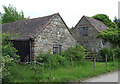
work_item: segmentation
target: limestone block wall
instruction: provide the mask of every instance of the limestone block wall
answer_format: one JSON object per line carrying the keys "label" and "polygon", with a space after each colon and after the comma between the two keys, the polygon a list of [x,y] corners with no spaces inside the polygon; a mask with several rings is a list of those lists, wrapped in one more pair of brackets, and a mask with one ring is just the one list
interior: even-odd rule
{"label": "limestone block wall", "polygon": [[35,41],[33,43],[32,52],[34,56],[37,56],[40,52],[44,52],[45,53],[49,51],[53,52],[53,44],[56,43],[61,44],[62,46],[62,51],[63,51],[70,47],[70,46],[74,46],[76,43],[75,39],[73,37],[68,30],[66,26],[62,20],[59,16],[57,16],[48,24],[50,25],[47,25],[45,29],[42,31],[40,33],[35,39]]}

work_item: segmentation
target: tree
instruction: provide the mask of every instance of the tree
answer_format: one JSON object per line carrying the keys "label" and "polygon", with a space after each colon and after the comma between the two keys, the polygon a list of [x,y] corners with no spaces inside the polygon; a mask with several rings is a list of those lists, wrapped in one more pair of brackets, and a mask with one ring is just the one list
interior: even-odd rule
{"label": "tree", "polygon": [[107,26],[110,28],[116,28],[117,27],[116,24],[109,19],[109,18],[110,17],[105,14],[98,14],[91,17],[93,17],[94,18],[101,21]]}
{"label": "tree", "polygon": [[117,19],[117,17],[115,15],[114,22],[118,27],[119,29],[120,27],[120,19]]}
{"label": "tree", "polygon": [[116,45],[119,45],[120,47],[119,41],[120,43],[120,37],[119,39],[120,33],[119,35],[120,29],[120,28],[117,27],[119,27],[118,24],[120,24],[120,22],[117,18],[116,16],[114,22],[113,22],[108,18],[110,17],[104,14],[98,14],[91,17],[93,17],[94,18],[101,21],[107,26],[110,28],[105,31],[100,32],[100,35],[98,37],[105,39],[107,41],[111,42]]}
{"label": "tree", "polygon": [[0,24],[2,24],[2,16],[1,18],[2,15],[0,11]]}
{"label": "tree", "polygon": [[17,50],[13,47],[13,43],[8,40],[11,40],[10,35],[10,33],[5,34],[5,33],[1,35],[0,34],[0,39],[2,39],[1,43],[2,42],[1,48],[2,47],[1,63],[1,65],[0,69],[2,66],[2,82],[7,82],[11,80],[12,78],[10,73],[9,70],[10,67],[14,65],[11,65],[15,62],[16,62],[20,61],[18,60],[19,56],[16,54]]}
{"label": "tree", "polygon": [[11,39],[10,35],[11,37],[10,33],[5,34],[4,32],[2,35],[2,56],[9,56],[15,59],[16,60],[20,59],[18,58],[20,57],[16,54],[18,51],[18,49],[17,51],[15,47],[14,49],[13,43],[10,41]]}
{"label": "tree", "polygon": [[73,25],[70,29],[71,32],[74,28]]}
{"label": "tree", "polygon": [[16,8],[9,4],[9,6],[8,7],[4,6],[3,7],[5,13],[0,13],[2,20],[3,25],[5,23],[7,23],[12,22],[20,20],[25,20],[26,18],[25,19],[23,11],[19,12],[16,10]]}
{"label": "tree", "polygon": [[116,45],[119,45],[120,47],[119,41],[120,43],[120,39],[119,36],[120,36],[118,31],[119,31],[120,28],[110,28],[105,31],[99,33],[101,34],[97,37],[100,37],[106,40],[107,41],[111,42]]}

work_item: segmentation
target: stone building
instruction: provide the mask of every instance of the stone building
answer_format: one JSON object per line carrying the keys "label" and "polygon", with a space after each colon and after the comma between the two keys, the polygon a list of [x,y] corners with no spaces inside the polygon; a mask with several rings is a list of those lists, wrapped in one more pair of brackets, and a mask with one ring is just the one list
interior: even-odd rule
{"label": "stone building", "polygon": [[37,56],[40,52],[44,52],[44,53],[49,51],[53,53],[53,54],[59,51],[60,52],[61,52],[67,49],[68,47],[73,46],[77,43],[76,42],[72,34],[65,23],[61,17],[58,13],[55,14],[43,17],[36,18],[27,20],[18,21],[10,23],[4,24],[2,25],[2,29],[3,33],[5,33],[9,32],[11,34],[17,34],[18,36],[19,37],[15,37],[12,40],[14,44],[14,45],[18,51],[18,53],[17,54],[21,56],[21,61],[24,61],[26,57],[28,57],[30,61],[34,59],[34,56]]}
{"label": "stone building", "polygon": [[80,44],[89,51],[92,51],[99,54],[99,52],[102,48],[106,47],[111,48],[112,46],[112,44],[108,42],[107,42],[103,39],[97,38],[98,35],[100,35],[100,32],[106,30],[108,28],[105,24],[100,21],[90,17],[84,16],[83,16],[80,21],[76,24],[75,28],[73,28],[72,32],[74,35],[77,42],[78,43]]}

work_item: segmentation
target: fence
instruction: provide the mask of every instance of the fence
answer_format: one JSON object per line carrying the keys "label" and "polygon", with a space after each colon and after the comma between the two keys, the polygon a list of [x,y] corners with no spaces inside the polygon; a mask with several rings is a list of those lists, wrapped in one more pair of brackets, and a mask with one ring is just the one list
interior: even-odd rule
{"label": "fence", "polygon": [[[25,65],[29,66],[30,69],[34,71],[34,78],[37,80],[41,79],[40,80],[44,79],[46,70],[46,66],[47,68],[48,71],[46,72],[49,72],[48,79],[52,79],[53,75],[52,70],[53,72],[54,67],[53,69],[54,66],[59,66],[60,65],[59,62],[55,62],[51,61],[42,63],[35,61],[33,62],[27,62],[23,64],[27,64]],[[89,56],[89,59],[87,58],[88,56],[86,56],[86,60],[89,60],[90,60],[90,61],[92,65],[91,68],[92,66],[93,70],[97,70],[96,69],[97,64],[96,66],[97,59],[98,60],[100,59],[96,58],[96,54],[92,54],[91,58],[91,60]],[[74,64],[78,64],[74,61],[73,61],[72,57],[69,62],[69,65],[71,65],[67,67],[70,67],[70,70],[73,74],[76,73],[76,65]],[[109,64],[108,66],[108,58],[107,57],[109,56],[106,55],[106,59],[104,63],[104,67],[108,68]],[[113,65],[115,65],[115,57],[113,54]],[[64,64],[65,62],[66,61],[62,61],[61,64]],[[102,60],[101,57],[100,60]]]}
{"label": "fence", "polygon": [[[94,69],[96,68],[95,64],[96,66],[96,61],[102,61],[102,59],[103,61],[102,56],[99,56],[97,59],[97,54],[92,52],[88,52],[85,54],[87,54],[85,58],[86,59],[93,61],[94,61]],[[105,59],[106,63],[105,61],[106,67],[107,69],[108,56],[106,55]],[[115,65],[115,55],[113,53],[113,58],[112,56],[113,61],[113,65]]]}

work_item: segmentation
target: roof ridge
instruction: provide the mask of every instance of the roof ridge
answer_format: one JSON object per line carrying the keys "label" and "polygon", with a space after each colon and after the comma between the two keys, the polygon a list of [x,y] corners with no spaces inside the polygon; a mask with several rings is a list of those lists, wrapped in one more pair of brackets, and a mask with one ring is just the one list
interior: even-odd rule
{"label": "roof ridge", "polygon": [[88,18],[91,18],[87,16],[84,17],[88,20],[88,21],[91,25],[92,23],[92,27],[93,25],[98,32],[100,31],[94,26],[94,25],[91,21],[90,22]]}
{"label": "roof ridge", "polygon": [[101,21],[91,17],[85,16],[84,16],[89,22],[91,24],[95,27],[98,32],[101,31],[106,30],[108,27]]}
{"label": "roof ridge", "polygon": [[[46,24],[45,22],[45,26],[44,24],[43,29],[41,29],[41,31],[45,29],[45,28],[52,20],[52,19],[56,17],[59,13],[55,13],[55,14],[52,15],[54,16],[50,15],[48,16],[52,16]],[[36,35],[32,38],[34,38],[40,33],[36,33]],[[43,18],[44,18],[44,17],[43,16]]]}
{"label": "roof ridge", "polygon": [[105,25],[102,21],[99,20],[92,17],[86,16],[85,17],[93,19],[99,22],[100,22]]}
{"label": "roof ridge", "polygon": [[60,13],[55,13],[53,14],[41,17],[37,17],[29,19],[21,20],[16,21],[7,23],[2,24],[2,25],[7,24],[19,22],[27,21],[37,19],[48,17],[53,16],[58,14]]}
{"label": "roof ridge", "polygon": [[38,34],[40,30],[41,32],[43,28],[44,29],[47,24],[55,17],[60,13],[56,13],[54,14],[42,17],[30,19],[28,20],[23,20],[9,23],[5,24],[2,25],[2,30],[4,33],[9,32],[12,34],[17,34],[15,33],[20,34],[20,37],[17,38],[21,39],[25,38],[23,39],[30,38],[34,38],[34,36]]}

